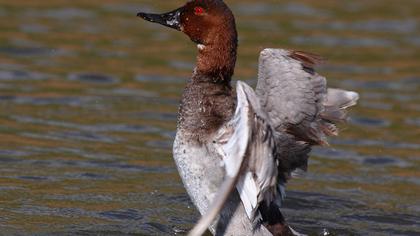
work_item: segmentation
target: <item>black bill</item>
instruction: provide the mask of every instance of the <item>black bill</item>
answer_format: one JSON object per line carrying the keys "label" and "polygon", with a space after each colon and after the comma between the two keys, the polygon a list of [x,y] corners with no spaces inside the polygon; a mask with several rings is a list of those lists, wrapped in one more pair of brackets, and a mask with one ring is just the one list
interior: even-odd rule
{"label": "black bill", "polygon": [[167,13],[161,14],[155,14],[145,13],[141,12],[137,14],[137,16],[142,18],[145,20],[163,25],[177,30],[181,30],[181,23],[180,16],[183,10],[182,6],[181,8],[175,10]]}

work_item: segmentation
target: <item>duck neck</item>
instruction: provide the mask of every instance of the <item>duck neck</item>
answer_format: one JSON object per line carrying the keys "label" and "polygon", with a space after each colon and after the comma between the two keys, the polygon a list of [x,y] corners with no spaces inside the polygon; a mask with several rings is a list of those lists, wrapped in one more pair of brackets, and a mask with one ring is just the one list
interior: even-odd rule
{"label": "duck neck", "polygon": [[198,46],[198,51],[196,73],[196,78],[212,78],[214,83],[220,83],[229,84],[233,75],[236,62],[237,46],[237,34],[236,30],[230,30],[229,33],[223,34],[219,32],[210,32],[209,35],[214,35],[208,41],[203,44]]}
{"label": "duck neck", "polygon": [[204,47],[199,48],[199,52],[196,69],[184,92],[179,115],[178,126],[178,130],[191,141],[195,141],[199,143],[205,143],[207,139],[225,123],[229,121],[234,113],[235,105],[234,93],[230,85],[231,78],[233,74],[236,60],[236,50],[237,46],[236,37],[236,30],[233,36],[228,37],[220,35],[213,43],[206,43]]}
{"label": "duck neck", "polygon": [[190,140],[203,144],[210,138],[212,133],[216,132],[222,125],[230,120],[234,112],[235,106],[235,96],[230,83],[235,68],[237,47],[237,34],[234,23],[232,25],[232,21],[224,22],[213,32],[209,32],[207,39],[198,48],[197,65],[191,80],[188,83],[184,91],[179,113],[178,127],[178,131]]}

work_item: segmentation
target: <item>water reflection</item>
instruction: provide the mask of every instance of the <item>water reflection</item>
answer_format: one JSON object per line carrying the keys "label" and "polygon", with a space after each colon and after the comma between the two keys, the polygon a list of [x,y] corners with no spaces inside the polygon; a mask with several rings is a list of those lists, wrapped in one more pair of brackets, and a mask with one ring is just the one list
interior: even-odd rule
{"label": "water reflection", "polygon": [[103,84],[111,84],[118,83],[119,81],[119,79],[108,75],[91,73],[78,73],[74,74],[70,74],[68,77],[69,80],[78,81],[87,83],[91,83],[96,84],[94,83]]}

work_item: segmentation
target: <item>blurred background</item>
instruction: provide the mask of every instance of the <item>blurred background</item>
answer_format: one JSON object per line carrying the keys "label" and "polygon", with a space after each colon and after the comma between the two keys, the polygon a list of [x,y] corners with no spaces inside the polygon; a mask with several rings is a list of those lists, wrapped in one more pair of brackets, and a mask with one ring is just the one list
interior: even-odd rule
{"label": "blurred background", "polygon": [[[2,235],[183,235],[199,217],[185,192],[172,159],[171,149],[176,127],[177,108],[184,85],[194,66],[196,47],[184,34],[135,18],[138,11],[166,12],[180,6],[185,1],[131,0],[0,0],[0,227]],[[329,61],[318,70],[328,78],[330,86],[358,91],[361,95],[360,105],[351,110],[349,125],[342,128],[341,136],[331,140],[332,148],[316,148],[311,158],[309,171],[305,176],[291,181],[283,212],[296,230],[313,235],[420,235],[420,2],[416,0],[290,1],[273,1],[226,0],[236,15],[240,41],[235,78],[255,85],[259,50],[268,47],[299,49],[323,55]]]}

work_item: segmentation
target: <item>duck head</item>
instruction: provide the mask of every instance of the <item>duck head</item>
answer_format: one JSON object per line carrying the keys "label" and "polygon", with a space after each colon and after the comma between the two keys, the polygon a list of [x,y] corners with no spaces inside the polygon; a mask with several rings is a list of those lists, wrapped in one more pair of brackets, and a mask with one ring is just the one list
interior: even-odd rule
{"label": "duck head", "polygon": [[237,40],[237,34],[235,22],[233,14],[226,4],[221,0],[193,0],[188,2],[183,6],[175,10],[166,13],[160,14],[145,13],[141,12],[136,15],[145,20],[163,25],[180,31],[187,35],[191,40],[197,44],[199,53],[197,59],[197,64],[196,73],[211,76],[218,80],[229,81],[233,73],[236,60]]}

